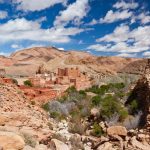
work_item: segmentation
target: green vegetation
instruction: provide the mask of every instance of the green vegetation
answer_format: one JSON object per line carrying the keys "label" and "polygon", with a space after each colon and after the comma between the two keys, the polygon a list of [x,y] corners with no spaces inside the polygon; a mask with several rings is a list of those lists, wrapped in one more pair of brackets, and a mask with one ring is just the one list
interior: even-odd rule
{"label": "green vegetation", "polygon": [[136,100],[133,100],[130,104],[130,108],[132,113],[135,113],[136,112],[138,108],[138,104]]}
{"label": "green vegetation", "polygon": [[26,80],[25,82],[24,80],[24,85],[31,87],[32,87],[32,84],[30,80]]}
{"label": "green vegetation", "polygon": [[104,134],[104,133],[101,127],[98,123],[95,122],[93,126],[93,128],[92,135],[95,136],[99,137],[100,136]]}
{"label": "green vegetation", "polygon": [[45,103],[47,104],[43,104],[42,107],[45,111],[49,111],[49,103]]}
{"label": "green vegetation", "polygon": [[56,118],[60,117],[60,114],[57,112],[51,112],[50,115],[52,118]]}
{"label": "green vegetation", "polygon": [[[106,121],[107,123],[114,124],[118,124],[116,123],[122,124],[129,117],[130,111],[128,113],[128,110],[132,109],[132,112],[137,112],[138,106],[136,101],[134,100],[130,105],[130,109],[126,108],[124,105],[124,103],[129,95],[129,92],[125,89],[127,89],[124,83],[120,82],[121,83],[110,83],[106,85],[98,86],[92,86],[91,88],[84,90],[77,91],[75,87],[71,87],[66,90],[65,95],[55,101],[51,101],[42,106],[42,108],[46,111],[48,111],[51,117],[56,119],[57,120],[65,119],[69,119],[69,128],[70,132],[76,133],[83,134],[88,126],[85,122],[85,124],[82,123],[87,119],[92,120],[90,126],[93,126],[92,133],[95,136],[100,136],[104,133],[101,127],[98,123],[97,120],[102,121]],[[92,108],[96,108],[98,110],[99,114],[96,119],[93,119],[92,118],[91,114],[91,110]],[[91,92],[95,94],[97,95],[93,97],[88,96],[86,92]]]}
{"label": "green vegetation", "polygon": [[98,106],[102,100],[100,96],[95,96],[92,98],[92,102],[93,106]]}

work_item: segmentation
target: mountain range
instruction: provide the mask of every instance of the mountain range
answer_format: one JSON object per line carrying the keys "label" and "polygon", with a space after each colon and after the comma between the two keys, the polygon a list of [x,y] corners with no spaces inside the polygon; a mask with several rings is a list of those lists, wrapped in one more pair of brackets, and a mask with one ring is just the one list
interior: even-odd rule
{"label": "mountain range", "polygon": [[0,68],[4,68],[5,69],[7,74],[11,76],[29,76],[34,75],[38,67],[42,64],[43,64],[46,69],[50,71],[56,71],[58,67],[62,68],[67,67],[74,67],[78,66],[80,70],[88,73],[89,75],[100,76],[114,75],[118,73],[140,74],[142,73],[146,63],[146,59],[138,58],[131,58],[113,57],[115,56],[108,57],[100,56],[96,56],[86,52],[73,50],[71,51],[63,51],[58,49],[54,47],[32,47],[34,48],[30,48],[18,51],[11,54],[8,57],[4,56],[0,56]]}

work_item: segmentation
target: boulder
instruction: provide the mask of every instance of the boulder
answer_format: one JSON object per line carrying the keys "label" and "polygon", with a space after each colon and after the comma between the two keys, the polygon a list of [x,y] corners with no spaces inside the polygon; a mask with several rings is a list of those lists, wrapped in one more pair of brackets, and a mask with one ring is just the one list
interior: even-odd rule
{"label": "boulder", "polygon": [[12,149],[17,150],[22,150],[24,148],[25,144],[25,143],[22,137],[12,132],[2,132],[1,130],[0,135],[0,144],[3,149],[4,150]]}
{"label": "boulder", "polygon": [[52,150],[69,150],[69,147],[67,145],[60,141],[56,139],[52,139],[51,142],[50,146]]}
{"label": "boulder", "polygon": [[91,111],[91,115],[95,117],[99,117],[100,113],[100,111],[96,108],[92,108]]}
{"label": "boulder", "polygon": [[8,121],[8,118],[4,116],[0,115],[0,126],[4,126]]}
{"label": "boulder", "polygon": [[114,146],[109,142],[105,142],[105,143],[101,145],[96,149],[99,150],[114,150],[112,146]]}
{"label": "boulder", "polygon": [[150,150],[150,145],[145,145],[140,142],[136,140],[136,137],[133,137],[131,140],[131,142],[132,146],[141,150]]}
{"label": "boulder", "polygon": [[110,136],[118,135],[121,136],[127,136],[127,129],[125,127],[121,126],[112,126],[108,128],[107,129],[107,134]]}

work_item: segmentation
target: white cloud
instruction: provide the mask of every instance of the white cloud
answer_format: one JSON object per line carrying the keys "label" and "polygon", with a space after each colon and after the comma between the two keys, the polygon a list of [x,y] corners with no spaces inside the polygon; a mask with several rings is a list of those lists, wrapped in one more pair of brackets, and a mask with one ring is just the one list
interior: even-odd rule
{"label": "white cloud", "polygon": [[139,6],[138,3],[132,2],[126,3],[128,2],[122,1],[116,3],[112,6],[117,9],[118,9],[122,8],[120,9],[134,9],[138,7]]}
{"label": "white cloud", "polygon": [[20,40],[26,40],[41,41],[56,42],[61,43],[65,43],[70,41],[70,36],[72,36],[80,33],[86,30],[87,29],[82,29],[74,27],[66,28],[62,27],[58,27],[58,28],[53,27],[49,29],[42,29],[39,23],[35,21],[29,21],[24,18],[20,18],[22,19],[9,20],[7,23],[3,24],[0,25],[0,41],[2,42]]}
{"label": "white cloud", "polygon": [[20,48],[20,45],[16,44],[12,44],[11,47],[11,48],[15,49]]}
{"label": "white cloud", "polygon": [[90,22],[86,24],[88,25],[95,25],[99,23],[99,20],[94,19]]}
{"label": "white cloud", "polygon": [[0,52],[0,55],[5,56],[9,56],[10,54],[11,53],[4,52]]}
{"label": "white cloud", "polygon": [[64,51],[66,49],[62,48],[56,48],[59,50]]}
{"label": "white cloud", "polygon": [[25,11],[38,11],[54,6],[56,4],[63,3],[61,4],[66,4],[67,1],[65,0],[13,0],[13,3],[17,4],[17,9]]}
{"label": "white cloud", "polygon": [[[94,19],[89,23],[86,25],[92,25],[106,23],[111,23],[127,19],[130,19],[128,18],[132,19],[131,23],[134,23],[135,22],[134,18],[134,14],[132,10],[132,9],[136,9],[139,5],[138,3],[132,2],[128,2],[128,3],[122,0],[123,1],[118,2],[113,5],[113,8],[115,8],[115,10],[109,10],[104,17],[97,20]],[[148,19],[147,17],[146,20]]]}
{"label": "white cloud", "polygon": [[88,0],[78,0],[72,4],[68,5],[67,9],[62,11],[60,11],[59,16],[56,16],[56,20],[54,21],[54,25],[57,26],[61,26],[61,25],[65,26],[66,25],[70,22],[73,22],[73,24],[80,24],[81,19],[87,15],[87,13],[89,10]]}
{"label": "white cloud", "polygon": [[105,46],[101,44],[93,44],[95,45],[90,45],[87,49],[91,50],[100,51],[107,51],[108,47],[107,45]]}
{"label": "white cloud", "polygon": [[7,11],[0,11],[0,19],[4,19],[8,17],[8,15]]}
{"label": "white cloud", "polygon": [[97,51],[110,52],[128,53],[136,53],[145,51],[150,50],[150,26],[139,26],[139,27],[132,30],[126,25],[121,25],[115,29],[113,33],[106,35],[96,40],[100,44],[94,44],[89,46],[88,49],[92,49]]}
{"label": "white cloud", "polygon": [[118,54],[117,56],[122,57],[128,57],[126,58],[131,57],[136,57],[138,55],[134,54],[124,53],[120,53],[122,54]]}
{"label": "white cloud", "polygon": [[110,12],[109,10],[104,18],[100,18],[100,23],[112,23],[120,20],[124,20],[130,18],[131,17],[133,13],[127,10],[119,11],[115,11],[114,13],[111,9]]}
{"label": "white cloud", "polygon": [[148,52],[145,52],[141,55],[148,58],[150,58],[150,51],[146,51]]}
{"label": "white cloud", "polygon": [[41,23],[45,21],[47,21],[47,17],[45,15],[44,17],[40,17],[40,18],[36,20],[37,22]]}
{"label": "white cloud", "polygon": [[105,41],[108,42],[122,42],[127,40],[128,38],[129,30],[129,26],[125,25],[121,25],[118,27],[116,27],[113,33],[105,35],[106,36],[97,39],[96,41],[99,42]]}
{"label": "white cloud", "polygon": [[141,13],[140,15],[136,17],[136,19],[141,21],[142,24],[145,24],[150,23],[150,17],[149,13]]}

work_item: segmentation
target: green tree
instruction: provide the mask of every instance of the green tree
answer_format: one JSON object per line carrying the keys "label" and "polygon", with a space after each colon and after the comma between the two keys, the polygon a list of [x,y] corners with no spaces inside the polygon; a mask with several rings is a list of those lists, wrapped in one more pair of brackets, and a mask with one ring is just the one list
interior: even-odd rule
{"label": "green tree", "polygon": [[32,87],[33,86],[30,80],[26,80],[25,82],[24,80],[24,85]]}

